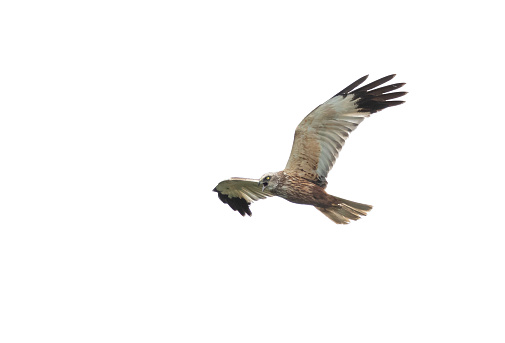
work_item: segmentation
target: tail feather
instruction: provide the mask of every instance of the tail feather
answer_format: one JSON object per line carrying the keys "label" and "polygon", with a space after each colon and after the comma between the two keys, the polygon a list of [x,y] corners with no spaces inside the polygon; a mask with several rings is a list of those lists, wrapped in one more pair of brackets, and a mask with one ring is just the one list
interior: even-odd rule
{"label": "tail feather", "polygon": [[348,224],[352,220],[358,220],[362,216],[366,216],[368,212],[372,209],[372,206],[355,202],[340,198],[334,196],[335,204],[329,207],[321,208],[323,207],[315,207],[320,211],[326,216],[334,222],[338,224]]}

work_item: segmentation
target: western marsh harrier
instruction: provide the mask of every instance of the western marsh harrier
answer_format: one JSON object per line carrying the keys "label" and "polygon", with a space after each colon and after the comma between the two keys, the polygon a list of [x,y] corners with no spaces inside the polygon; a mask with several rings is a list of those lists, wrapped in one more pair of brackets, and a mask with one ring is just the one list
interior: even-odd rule
{"label": "western marsh harrier", "polygon": [[406,94],[406,92],[392,92],[405,84],[398,83],[376,88],[394,78],[393,74],[356,89],[361,84],[366,80],[368,76],[362,77],[319,106],[306,116],[296,128],[291,154],[284,170],[277,172],[264,174],[260,179],[232,178],[220,182],[214,189],[221,201],[228,204],[233,210],[237,211],[243,216],[247,214],[251,216],[249,205],[257,200],[272,196],[278,196],[294,203],[312,205],[337,224],[347,224],[351,220],[356,220],[365,215],[371,210],[372,206],[351,201],[330,195],[325,190],[327,183],[326,178],[349,134],[367,117],[371,114],[392,106],[401,105],[404,101],[390,101]]}

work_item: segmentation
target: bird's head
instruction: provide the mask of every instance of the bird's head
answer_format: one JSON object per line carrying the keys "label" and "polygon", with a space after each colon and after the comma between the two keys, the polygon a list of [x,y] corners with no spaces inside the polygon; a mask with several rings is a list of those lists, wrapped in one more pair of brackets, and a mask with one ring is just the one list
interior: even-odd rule
{"label": "bird's head", "polygon": [[270,191],[276,188],[278,184],[279,180],[279,176],[275,173],[266,173],[260,178],[259,183],[262,187],[262,191],[266,190]]}

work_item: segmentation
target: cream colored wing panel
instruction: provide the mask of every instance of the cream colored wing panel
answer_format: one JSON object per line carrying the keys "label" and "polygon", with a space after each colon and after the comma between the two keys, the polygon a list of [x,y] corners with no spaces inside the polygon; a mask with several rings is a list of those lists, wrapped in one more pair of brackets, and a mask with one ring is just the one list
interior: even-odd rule
{"label": "cream colored wing panel", "polygon": [[267,191],[262,191],[262,187],[258,184],[259,180],[255,179],[237,178],[230,178],[230,179],[222,181],[212,190],[217,192],[220,200],[224,203],[229,205],[234,211],[238,211],[243,217],[245,214],[252,215],[249,206],[252,202],[259,200],[264,199],[273,195]]}

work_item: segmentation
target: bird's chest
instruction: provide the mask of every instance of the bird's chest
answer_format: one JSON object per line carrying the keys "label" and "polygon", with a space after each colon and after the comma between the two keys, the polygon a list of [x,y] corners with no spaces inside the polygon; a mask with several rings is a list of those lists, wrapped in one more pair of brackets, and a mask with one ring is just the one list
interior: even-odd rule
{"label": "bird's chest", "polygon": [[324,190],[324,189],[306,180],[298,178],[292,178],[277,187],[276,191],[276,195],[285,199],[291,202],[299,204],[305,204],[319,206],[324,206],[328,201],[328,194]]}

